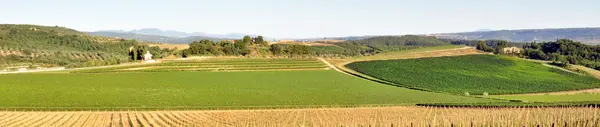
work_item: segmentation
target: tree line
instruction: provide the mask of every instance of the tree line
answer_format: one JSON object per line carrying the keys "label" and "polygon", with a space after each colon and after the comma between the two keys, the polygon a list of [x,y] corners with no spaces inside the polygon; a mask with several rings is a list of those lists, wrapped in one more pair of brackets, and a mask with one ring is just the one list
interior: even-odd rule
{"label": "tree line", "polygon": [[[488,52],[492,52],[496,54],[512,55],[524,58],[540,60],[553,61],[552,65],[553,64],[561,66],[567,66],[568,64],[581,65],[598,70],[600,70],[600,46],[596,45],[587,45],[580,42],[575,41],[568,39],[559,39],[555,41],[545,42],[529,42],[525,43],[517,42],[512,42],[501,40],[450,40],[452,44],[460,44],[472,46],[476,47],[479,50]],[[518,47],[522,49],[522,52],[518,53],[511,53],[513,54],[504,53],[503,49],[507,47]]]}
{"label": "tree line", "polygon": [[311,56],[336,57],[367,56],[389,51],[395,51],[411,49],[430,46],[434,46],[447,45],[451,44],[449,41],[438,39],[434,37],[430,37],[413,35],[406,35],[404,36],[388,36],[372,37],[359,40],[352,40],[336,43],[332,43],[333,46],[310,46],[299,44],[273,44],[269,46],[267,42],[263,40],[262,36],[253,37],[247,36],[240,40],[222,41],[215,42],[210,40],[205,40],[195,41],[189,44],[189,48],[182,51],[181,56],[185,57],[193,55],[237,55],[246,56],[255,53],[254,55],[264,55],[266,54],[278,56]]}
{"label": "tree line", "polygon": [[194,41],[189,44],[189,48],[181,51],[181,56],[183,57],[204,55],[225,56],[240,56],[259,55],[263,55],[267,54],[279,56],[280,55],[311,55],[311,47],[302,45],[282,44],[273,44],[269,46],[268,42],[264,40],[263,36],[252,37],[250,36],[246,36],[241,39],[237,40],[223,40],[215,42],[211,40],[204,40]]}
{"label": "tree line", "polygon": [[524,52],[524,56],[527,58],[534,59],[555,61],[557,63],[565,63],[572,64],[581,65],[598,70],[600,70],[600,46],[595,45],[595,46],[583,44],[582,43],[567,39],[559,39],[559,40],[551,42],[536,43],[536,42],[527,43],[523,46]]}

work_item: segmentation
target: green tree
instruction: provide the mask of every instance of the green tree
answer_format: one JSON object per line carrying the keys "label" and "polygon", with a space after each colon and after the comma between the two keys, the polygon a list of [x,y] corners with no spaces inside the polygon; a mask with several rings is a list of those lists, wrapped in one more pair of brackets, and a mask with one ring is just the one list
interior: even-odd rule
{"label": "green tree", "polygon": [[278,44],[273,44],[272,46],[271,44],[270,51],[275,55],[283,55],[285,52],[284,48],[280,45]]}
{"label": "green tree", "polygon": [[138,59],[138,53],[136,47],[132,47],[134,48],[131,48],[130,52],[130,56],[132,60],[137,61]]}
{"label": "green tree", "polygon": [[486,41],[480,40],[477,44],[476,48],[479,50],[485,51],[488,47],[485,42]]}
{"label": "green tree", "polygon": [[240,51],[239,51],[242,56],[246,56],[250,55],[252,51],[248,48],[243,48],[245,49],[240,49]]}
{"label": "green tree", "polygon": [[255,42],[255,44],[260,45],[266,46],[265,44],[266,40],[265,42],[263,36],[257,36]]}
{"label": "green tree", "polygon": [[497,45],[495,49],[495,52],[493,53],[498,54],[505,54],[504,49],[505,48],[509,47],[508,46],[508,42],[504,41],[499,42],[501,43],[497,43]]}
{"label": "green tree", "polygon": [[221,48],[222,46],[222,50],[223,54],[228,55],[234,55],[238,54],[238,53],[237,49],[233,43],[224,41],[222,41],[217,44],[220,45]]}
{"label": "green tree", "polygon": [[242,40],[242,41],[244,45],[248,45],[253,43],[253,41],[252,37],[248,36],[244,36]]}

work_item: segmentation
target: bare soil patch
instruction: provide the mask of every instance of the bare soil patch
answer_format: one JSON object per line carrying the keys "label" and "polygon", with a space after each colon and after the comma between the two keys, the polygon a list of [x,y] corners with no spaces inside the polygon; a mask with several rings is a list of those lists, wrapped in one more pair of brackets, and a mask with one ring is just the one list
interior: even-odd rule
{"label": "bare soil patch", "polygon": [[189,48],[189,45],[187,44],[151,44],[148,46],[157,46],[161,48],[162,49],[174,49],[181,50]]}
{"label": "bare soil patch", "polygon": [[278,42],[274,44],[291,44],[300,45],[315,46],[336,46],[338,45],[324,43],[312,42]]}

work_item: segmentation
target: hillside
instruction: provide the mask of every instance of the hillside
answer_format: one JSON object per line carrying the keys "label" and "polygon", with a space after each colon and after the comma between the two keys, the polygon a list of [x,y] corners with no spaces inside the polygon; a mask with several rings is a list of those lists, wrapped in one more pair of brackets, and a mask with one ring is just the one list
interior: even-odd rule
{"label": "hillside", "polygon": [[600,87],[600,81],[594,77],[563,71],[558,69],[545,66],[539,63],[528,61],[506,56],[492,55],[469,55],[465,56],[443,57],[400,60],[390,60],[368,61],[357,62],[346,65],[347,67],[370,76],[397,84],[401,86],[455,94],[461,94],[467,92],[473,95],[481,95],[486,92],[491,95],[496,94],[504,94],[527,93],[549,92],[573,90],[596,88]]}
{"label": "hillside", "polygon": [[63,27],[53,26],[21,25],[3,24],[0,27],[0,67],[7,66],[32,66],[30,65],[77,67],[105,65],[121,63],[130,61],[129,50],[130,47],[143,45],[138,42],[133,40],[119,39],[89,36],[85,33]]}
{"label": "hillside", "polygon": [[558,39],[569,39],[579,41],[588,44],[600,44],[600,28],[562,28],[560,29],[537,29],[515,30],[510,30],[488,31],[469,32],[459,33],[449,33],[433,34],[433,36],[450,39],[456,39],[479,40],[504,40],[517,42],[546,41],[555,41]]}
{"label": "hillside", "polygon": [[348,56],[367,55],[371,55],[383,52],[390,51],[396,51],[424,47],[435,46],[448,45],[452,44],[448,41],[442,40],[435,37],[422,36],[412,35],[406,35],[402,36],[384,36],[372,37],[359,40],[350,40],[343,42],[334,44],[345,49],[344,54]]}

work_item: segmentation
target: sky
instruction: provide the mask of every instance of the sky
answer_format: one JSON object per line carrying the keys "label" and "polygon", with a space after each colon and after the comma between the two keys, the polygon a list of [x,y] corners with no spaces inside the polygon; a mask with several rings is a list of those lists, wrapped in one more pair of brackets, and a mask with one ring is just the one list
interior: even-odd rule
{"label": "sky", "polygon": [[281,38],[339,37],[344,36],[423,34],[474,31],[480,29],[490,29],[494,30],[581,27],[600,27],[600,0],[0,0],[0,24],[32,24],[53,26],[57,25],[84,31],[111,30],[128,30],[146,28],[155,28],[188,32],[200,32],[220,34],[231,33],[240,33],[264,35],[268,37]]}

